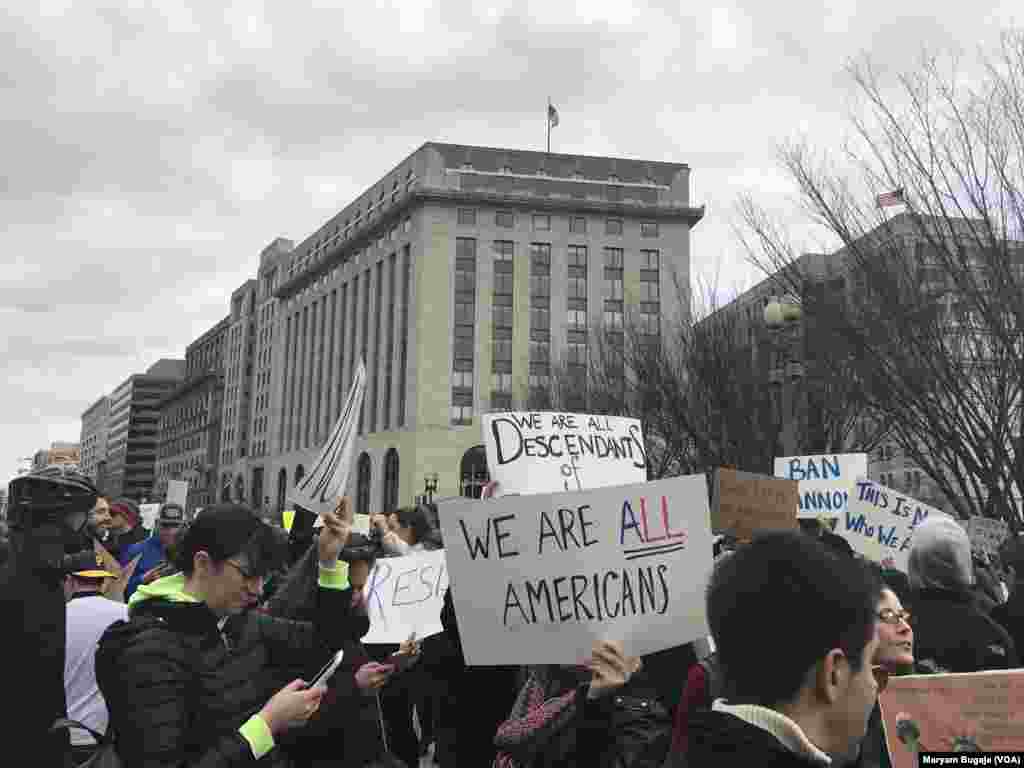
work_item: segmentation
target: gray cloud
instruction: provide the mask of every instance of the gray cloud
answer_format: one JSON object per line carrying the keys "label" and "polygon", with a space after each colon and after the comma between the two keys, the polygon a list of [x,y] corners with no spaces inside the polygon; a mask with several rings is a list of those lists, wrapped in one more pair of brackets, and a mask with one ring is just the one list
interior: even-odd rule
{"label": "gray cloud", "polygon": [[508,2],[487,10],[464,0],[434,4],[413,0],[388,8],[347,4],[314,10],[295,3],[99,5],[67,0],[26,1],[0,9],[0,136],[4,152],[0,199],[5,235],[0,263],[0,353],[6,395],[0,399],[0,422],[5,424],[0,473],[13,473],[17,460],[52,440],[76,438],[81,411],[131,373],[183,348],[225,315],[230,291],[255,270],[260,249],[277,235],[300,239],[423,142],[435,140],[528,148],[543,147],[545,99],[551,96],[563,119],[551,138],[556,151],[684,161],[693,166],[694,202],[708,204],[708,214],[693,236],[694,273],[706,275],[721,267],[726,284],[752,276],[730,234],[730,207],[738,192],[752,190],[782,205],[787,187],[775,168],[775,144],[801,130],[826,147],[837,140],[850,93],[842,71],[847,58],[869,49],[883,68],[911,66],[920,47],[990,40],[1016,9],[1008,2],[938,8],[921,0],[821,3],[724,2],[695,11],[667,0],[627,3]]}

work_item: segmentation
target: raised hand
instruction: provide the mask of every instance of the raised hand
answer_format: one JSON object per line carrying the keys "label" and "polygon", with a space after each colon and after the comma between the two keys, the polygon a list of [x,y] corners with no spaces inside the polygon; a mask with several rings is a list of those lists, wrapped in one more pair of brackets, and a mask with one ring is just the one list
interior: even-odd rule
{"label": "raised hand", "polygon": [[321,564],[331,567],[335,564],[341,551],[347,543],[350,535],[353,519],[353,514],[350,500],[346,497],[340,497],[334,511],[321,514],[324,524],[319,539],[319,557]]}
{"label": "raised hand", "polygon": [[610,641],[599,641],[594,644],[592,656],[587,666],[592,672],[592,678],[588,692],[588,698],[599,698],[623,687],[642,666],[642,660],[637,657],[626,657],[621,643]]}

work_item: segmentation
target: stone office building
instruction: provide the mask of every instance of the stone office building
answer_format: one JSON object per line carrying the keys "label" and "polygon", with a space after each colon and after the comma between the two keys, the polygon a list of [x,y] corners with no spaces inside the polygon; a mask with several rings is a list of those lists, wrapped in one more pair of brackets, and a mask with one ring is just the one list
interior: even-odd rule
{"label": "stone office building", "polygon": [[653,338],[689,306],[690,231],[703,217],[703,208],[690,205],[689,167],[684,164],[427,143],[287,253],[278,255],[270,284],[276,301],[264,455],[234,478],[243,498],[254,492],[257,471],[275,510],[285,507],[287,491],[308,468],[338,415],[360,359],[367,364],[367,389],[349,492],[361,513],[411,503],[430,480],[436,482],[436,496],[477,495],[487,475],[481,443],[480,413],[529,404],[532,393],[547,392],[553,368],[563,365],[585,371],[588,333],[597,327],[618,327],[634,315]]}

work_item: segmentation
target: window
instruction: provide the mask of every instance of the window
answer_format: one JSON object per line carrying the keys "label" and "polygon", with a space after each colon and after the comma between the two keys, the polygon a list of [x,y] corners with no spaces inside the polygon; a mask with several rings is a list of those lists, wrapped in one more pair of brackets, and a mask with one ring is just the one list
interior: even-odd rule
{"label": "window", "polygon": [[570,328],[577,329],[585,329],[587,321],[587,314],[585,310],[576,310],[570,309],[567,313],[567,323]]}
{"label": "window", "polygon": [[495,373],[493,376],[492,390],[499,392],[511,392],[512,388],[512,377],[511,373]]}
{"label": "window", "polygon": [[514,252],[514,241],[499,240],[493,242],[493,257],[495,261],[512,261]]}
{"label": "window", "polygon": [[513,275],[509,273],[496,273],[494,276],[494,294],[512,294],[513,286]]}
{"label": "window", "polygon": [[660,253],[658,250],[646,249],[640,251],[641,257],[641,270],[658,270],[660,265]]}
{"label": "window", "polygon": [[513,309],[509,306],[494,306],[492,313],[493,324],[495,328],[511,328],[513,325]]}
{"label": "window", "polygon": [[496,362],[511,362],[512,358],[512,340],[493,340],[493,360]]}
{"label": "window", "polygon": [[639,315],[641,333],[647,335],[659,335],[659,316],[655,314],[649,314],[643,313]]}
{"label": "window", "polygon": [[453,405],[451,408],[451,423],[454,425],[467,425],[472,424],[472,406],[468,405]]}
{"label": "window", "polygon": [[641,222],[641,226],[640,228],[642,237],[659,237],[659,227],[658,222]]}
{"label": "window", "polygon": [[550,309],[546,308],[531,308],[530,313],[530,327],[534,330],[541,330],[550,331]]}
{"label": "window", "polygon": [[529,343],[529,359],[531,363],[536,362],[541,362],[545,363],[550,362],[550,344],[546,341],[541,341],[531,340]]}
{"label": "window", "polygon": [[512,228],[514,225],[514,213],[505,211],[498,211],[495,215],[495,227]]}
{"label": "window", "polygon": [[587,293],[587,283],[586,278],[568,278],[568,297],[571,298],[586,299]]}
{"label": "window", "polygon": [[476,210],[471,208],[458,208],[458,225],[463,226],[476,226]]}
{"label": "window", "polygon": [[621,330],[623,327],[623,313],[620,309],[619,311],[606,309],[604,312],[604,323],[607,329],[612,330]]}
{"label": "window", "polygon": [[[606,286],[606,299],[619,302],[623,301],[623,280],[621,276],[606,278],[605,282]],[[658,284],[641,283],[642,286],[647,285],[653,285],[656,289]]]}
{"label": "window", "polygon": [[605,234],[608,235],[619,236],[623,234],[623,220],[615,218],[606,219]]}
{"label": "window", "polygon": [[655,282],[649,282],[645,281],[640,283],[640,302],[658,302],[660,299],[660,294],[659,283]]}
{"label": "window", "polygon": [[586,349],[586,343],[576,342],[572,342],[567,345],[567,364],[572,365],[585,365],[587,360]]}
{"label": "window", "polygon": [[549,274],[550,268],[550,261],[551,245],[548,243],[530,243],[531,266],[531,270],[538,273]]}
{"label": "window", "polygon": [[529,377],[529,387],[532,389],[547,389],[550,385],[550,374],[531,374]]}
{"label": "window", "polygon": [[604,265],[606,269],[623,269],[624,257],[624,253],[622,248],[610,247],[604,248]]}
{"label": "window", "polygon": [[586,219],[583,217],[570,217],[569,222],[569,232],[575,234],[586,234]]}
{"label": "window", "polygon": [[550,215],[544,214],[533,214],[533,229],[536,231],[549,231],[551,228],[551,224]]}
{"label": "window", "polygon": [[587,265],[587,246],[571,245],[568,248],[568,265],[571,267],[580,267],[585,268]]}
{"label": "window", "polygon": [[461,301],[456,301],[455,308],[455,324],[471,324],[475,322],[475,305],[473,302]]}
{"label": "window", "polygon": [[471,371],[454,371],[452,383],[453,388],[469,389],[471,390],[473,386],[473,372]]}

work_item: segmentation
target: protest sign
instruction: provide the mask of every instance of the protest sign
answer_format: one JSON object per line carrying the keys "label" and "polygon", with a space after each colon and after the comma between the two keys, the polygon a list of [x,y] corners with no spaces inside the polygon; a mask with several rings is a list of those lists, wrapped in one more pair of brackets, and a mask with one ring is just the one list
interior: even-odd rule
{"label": "protest sign", "polygon": [[639,419],[556,412],[503,412],[482,415],[484,445],[491,479],[498,482],[500,495],[575,491],[647,481],[647,460],[641,426]]}
{"label": "protest sign", "polygon": [[335,510],[338,497],[344,495],[352,463],[357,428],[364,397],[366,373],[365,363],[361,360],[340,416],[331,434],[308,473],[291,490],[288,497],[291,501],[302,506],[317,516],[315,525],[322,524],[319,515]]}
{"label": "protest sign", "polygon": [[917,768],[919,752],[1000,752],[1024,750],[1024,670],[952,674],[893,676],[879,698],[886,741],[893,768]]}
{"label": "protest sign", "polygon": [[143,504],[139,506],[143,527],[151,531],[155,529],[156,522],[159,512],[160,504]]}
{"label": "protest sign", "polygon": [[973,516],[968,519],[966,529],[972,545],[972,550],[976,552],[983,552],[990,557],[996,557],[1000,548],[1010,535],[1009,527],[1006,521],[1002,519],[987,518],[979,516]]}
{"label": "protest sign", "polygon": [[715,473],[714,502],[712,508],[712,529],[714,533],[731,533],[741,540],[749,540],[755,531],[797,528],[797,505],[798,485],[796,481],[722,468]]}
{"label": "protest sign", "polygon": [[713,563],[706,477],[695,475],[646,483],[567,493],[504,497],[483,501],[451,501],[441,505],[440,519],[465,657],[469,665],[576,664],[599,639],[620,641],[629,655],[641,655],[667,649],[709,635],[703,593]]}
{"label": "protest sign", "polygon": [[799,481],[798,517],[815,519],[822,515],[841,517],[847,509],[849,495],[857,478],[866,476],[868,472],[868,459],[866,453],[819,455],[775,458],[774,473],[778,477]]}
{"label": "protest sign", "polygon": [[187,497],[189,485],[188,481],[174,480],[169,480],[166,495],[166,503],[176,503],[185,509],[187,504]]}
{"label": "protest sign", "polygon": [[414,553],[407,556],[377,559],[369,575],[363,592],[371,625],[368,633],[361,642],[386,644],[401,643],[413,633],[420,639],[440,633],[442,629],[440,618],[445,591],[449,587],[444,549]]}
{"label": "protest sign", "polygon": [[859,478],[856,482],[844,517],[836,527],[835,533],[847,539],[854,551],[885,566],[906,572],[913,531],[924,520],[930,516],[947,516],[942,511],[919,502],[908,496],[864,478]]}

